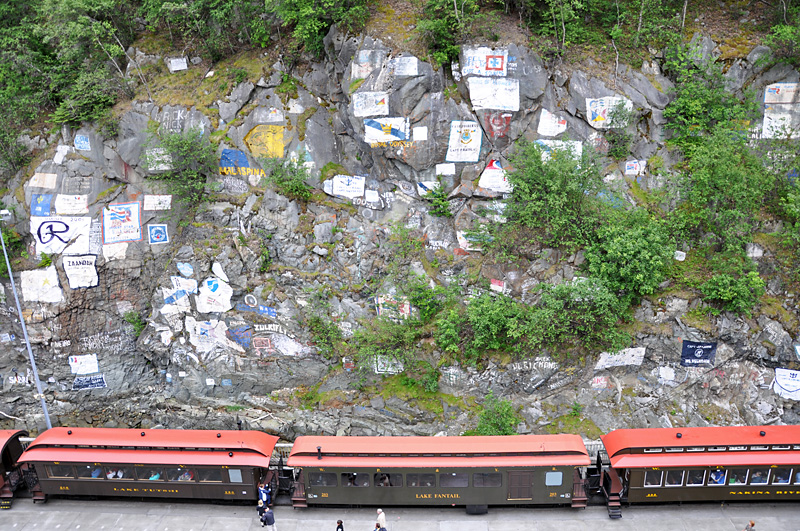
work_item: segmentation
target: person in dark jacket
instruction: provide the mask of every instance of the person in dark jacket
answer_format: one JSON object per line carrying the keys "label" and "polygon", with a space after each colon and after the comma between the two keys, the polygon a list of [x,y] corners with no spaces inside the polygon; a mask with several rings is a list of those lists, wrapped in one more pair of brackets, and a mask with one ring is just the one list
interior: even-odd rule
{"label": "person in dark jacket", "polygon": [[276,531],[275,521],[274,514],[271,508],[267,506],[261,518],[262,527],[266,527],[270,531]]}
{"label": "person in dark jacket", "polygon": [[337,520],[337,524],[336,531],[344,531],[343,522],[342,520]]}

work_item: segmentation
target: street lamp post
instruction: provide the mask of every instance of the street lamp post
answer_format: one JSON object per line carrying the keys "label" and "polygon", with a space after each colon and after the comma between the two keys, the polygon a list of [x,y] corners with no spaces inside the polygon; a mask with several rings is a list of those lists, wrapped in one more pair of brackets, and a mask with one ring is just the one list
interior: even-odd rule
{"label": "street lamp post", "polygon": [[[0,229],[0,244],[2,244],[2,248],[7,267],[8,273],[11,283],[13,292],[26,346],[33,372],[34,379],[41,404],[43,410],[47,428],[51,430],[52,426],[44,395],[43,394],[33,353],[31,347],[24,318],[22,312],[18,296],[11,266],[7,253],[4,238]],[[4,221],[9,214],[8,211],[1,211],[0,215]]]}

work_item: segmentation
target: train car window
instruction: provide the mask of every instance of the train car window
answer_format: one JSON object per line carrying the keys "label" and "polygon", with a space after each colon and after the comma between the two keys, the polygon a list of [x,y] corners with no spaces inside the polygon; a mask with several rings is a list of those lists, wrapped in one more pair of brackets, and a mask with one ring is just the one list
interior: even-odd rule
{"label": "train car window", "polygon": [[729,485],[744,485],[747,483],[748,471],[747,469],[733,469],[729,471],[728,482]]}
{"label": "train car window", "polygon": [[707,449],[710,451],[725,451],[727,450],[727,446],[714,446]]}
{"label": "train car window", "polygon": [[683,452],[685,448],[681,447],[674,447],[672,448],[666,448],[666,452],[669,453],[676,453]]}
{"label": "train car window", "polygon": [[661,448],[645,448],[644,451],[644,453],[660,453],[664,450]]}
{"label": "train car window", "polygon": [[658,470],[646,470],[644,477],[644,487],[657,487],[661,486],[663,474],[663,472]]}
{"label": "train car window", "polygon": [[[229,482],[243,483],[242,473],[241,469],[228,469]],[[335,474],[334,477],[335,479]]]}
{"label": "train car window", "polygon": [[689,470],[686,483],[687,486],[701,486],[705,484],[705,470]]}
{"label": "train car window", "polygon": [[102,467],[95,465],[96,466],[86,465],[80,465],[76,466],[78,478],[85,479],[102,479],[106,476],[103,473]]}
{"label": "train car window", "polygon": [[747,446],[729,446],[728,449],[730,451],[745,451],[747,450]]}
{"label": "train car window", "polygon": [[439,481],[440,487],[468,487],[468,475],[465,473],[443,473],[439,475]]}
{"label": "train car window", "polygon": [[105,475],[107,479],[116,480],[131,480],[135,479],[133,471],[130,467],[118,466],[112,467],[105,467]]}
{"label": "train car window", "polygon": [[374,486],[379,487],[402,487],[402,474],[375,473],[373,478]]}
{"label": "train car window", "polygon": [[726,471],[721,469],[716,469],[711,471],[708,477],[708,485],[719,485],[724,486],[726,483]]}
{"label": "train car window", "polygon": [[685,472],[681,470],[668,470],[666,474],[666,481],[665,486],[669,487],[672,486],[682,486]]}
{"label": "train car window", "polygon": [[66,465],[48,465],[44,468],[46,468],[47,476],[50,478],[73,478],[74,474],[72,466]]}
{"label": "train car window", "polygon": [[198,469],[198,477],[200,482],[222,482],[222,475],[220,469]]}
{"label": "train car window", "polygon": [[314,472],[309,474],[309,486],[337,486],[337,480],[336,473],[330,473]]}
{"label": "train car window", "polygon": [[770,447],[766,445],[759,445],[757,446],[753,445],[755,446],[750,446],[750,450],[769,450]]}
{"label": "train car window", "polygon": [[701,452],[705,451],[706,448],[704,447],[689,447],[688,449],[687,447],[687,452]]}
{"label": "train car window", "polygon": [[772,448],[774,450],[790,450],[792,446],[788,445],[773,445]]}
{"label": "train car window", "polygon": [[342,486],[353,487],[367,487],[370,485],[369,480],[369,475],[365,473],[341,473]]}
{"label": "train car window", "polygon": [[767,484],[769,477],[769,469],[752,469],[751,471],[750,484]]}
{"label": "train car window", "polygon": [[502,487],[502,473],[473,473],[473,487]]}
{"label": "train car window", "polygon": [[563,473],[559,471],[549,471],[551,472],[546,472],[545,477],[545,486],[561,486],[563,482]]}
{"label": "train car window", "polygon": [[420,474],[412,473],[406,475],[407,487],[436,487],[435,474],[425,474],[427,473]]}
{"label": "train car window", "polygon": [[800,471],[797,471],[795,477],[795,485],[800,485]]}
{"label": "train car window", "polygon": [[772,484],[789,484],[791,480],[792,473],[792,469],[786,468],[780,468],[773,470],[773,477]]}
{"label": "train car window", "polygon": [[179,481],[183,482],[190,481],[194,481],[197,475],[193,469],[176,468],[174,469],[169,469],[168,472],[168,477],[167,475],[169,481]]}
{"label": "train car window", "polygon": [[144,468],[142,469],[137,469],[137,475],[139,480],[160,481],[165,481],[166,479],[163,469],[159,468]]}

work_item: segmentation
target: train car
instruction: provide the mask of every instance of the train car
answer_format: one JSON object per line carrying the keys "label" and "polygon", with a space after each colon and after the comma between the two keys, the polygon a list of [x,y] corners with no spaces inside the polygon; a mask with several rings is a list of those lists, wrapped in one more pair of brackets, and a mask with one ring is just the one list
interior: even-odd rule
{"label": "train car", "polygon": [[571,505],[585,508],[586,502],[582,472],[591,460],[580,436],[573,435],[520,435],[512,436],[425,437],[364,437],[300,436],[295,442],[287,462],[295,471],[296,479],[292,495],[293,507],[302,507],[326,505],[373,506],[453,505],[466,507],[467,512],[475,514],[486,512],[489,505]]}
{"label": "train car", "polygon": [[610,504],[614,501],[633,503],[709,501],[759,501],[800,500],[800,426],[739,426],[735,427],[709,427],[654,429],[629,429],[615,430],[601,437],[609,458],[611,469],[604,471],[603,487]]}
{"label": "train car", "polygon": [[256,501],[258,483],[271,480],[270,459],[278,437],[255,431],[169,430],[153,429],[148,430],[93,428],[62,428],[49,429],[34,440],[19,458],[18,462],[31,464],[36,475],[32,490],[34,501],[44,501],[48,495],[87,496],[116,496]]}
{"label": "train car", "polygon": [[27,437],[28,433],[21,430],[0,430],[0,509],[10,509],[13,501],[14,493],[18,487],[23,483],[23,476],[19,466],[18,460],[23,452],[23,446],[20,440],[21,437]]}

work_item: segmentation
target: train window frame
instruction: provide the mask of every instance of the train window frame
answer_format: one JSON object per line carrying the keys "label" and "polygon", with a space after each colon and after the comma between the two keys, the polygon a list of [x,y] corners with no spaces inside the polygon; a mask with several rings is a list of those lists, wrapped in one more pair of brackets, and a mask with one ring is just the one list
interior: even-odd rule
{"label": "train window frame", "polygon": [[[772,470],[770,485],[787,485],[791,484],[792,479],[794,470],[793,468],[780,467]],[[786,480],[778,482],[778,471],[788,471],[788,474],[786,476]]]}
{"label": "train window frame", "polygon": [[379,472],[373,474],[373,487],[403,487],[403,478],[402,474],[398,473],[387,473]]}
{"label": "train window frame", "polygon": [[[243,474],[242,469],[236,468],[228,468],[228,475],[229,483],[244,483]],[[237,478],[239,479],[234,479]]]}
{"label": "train window frame", "polygon": [[469,487],[469,477],[468,473],[462,472],[446,472],[444,473],[439,473],[438,483],[441,488],[465,488]]}
{"label": "train window frame", "polygon": [[728,447],[726,446],[710,446],[712,447],[708,447],[708,451],[721,452],[727,451]]}
{"label": "train window frame", "polygon": [[751,451],[765,451],[770,449],[770,445],[751,445],[750,448]]}
{"label": "train window frame", "polygon": [[[747,485],[750,475],[750,470],[747,468],[735,468],[731,469],[728,475],[728,485]],[[738,473],[744,471],[744,479],[741,481],[734,481],[734,478],[738,477]]]}
{"label": "train window frame", "polygon": [[[686,476],[686,470],[672,470],[667,470],[664,482],[664,487],[682,487]],[[677,483],[670,483],[670,475],[676,473],[680,473],[680,481]]]}
{"label": "train window frame", "polygon": [[[725,487],[727,483],[728,474],[726,469],[716,468],[708,471],[710,472],[707,474],[706,483],[707,486],[718,487]],[[722,473],[721,482],[719,475],[714,477],[715,474],[719,474]]]}
{"label": "train window frame", "polygon": [[503,486],[503,474],[498,472],[475,472],[472,477],[473,487],[480,488],[498,488]]}
{"label": "train window frame", "polygon": [[685,450],[688,452],[702,452],[706,451],[706,447],[689,447]]}
{"label": "train window frame", "polygon": [[196,482],[198,475],[195,469],[191,468],[167,468],[167,481],[172,482],[184,483],[187,482]]}
{"label": "train window frame", "polygon": [[[702,487],[706,485],[707,470],[703,469],[689,469],[685,479],[685,483],[687,487]],[[688,483],[693,472],[699,472],[703,475],[699,482]]]}
{"label": "train window frame", "polygon": [[[769,485],[771,476],[770,472],[771,472],[769,468],[763,467],[765,468],[751,468],[748,480],[748,485]],[[764,480],[757,483],[753,483],[753,479],[755,476],[757,471],[761,471],[766,472],[766,477],[765,475]]]}
{"label": "train window frame", "polygon": [[308,473],[308,485],[311,487],[338,487],[338,475],[334,472],[326,472],[317,471]]}
{"label": "train window frame", "polygon": [[[654,488],[661,487],[663,483],[664,479],[664,470],[644,470],[642,485],[645,488]],[[648,483],[649,474],[658,474],[658,482],[656,483],[652,482]]]}
{"label": "train window frame", "polygon": [[[73,465],[53,464],[45,465],[45,470],[48,478],[55,479],[76,479],[75,471]],[[58,467],[63,473],[59,474],[54,472],[53,467]],[[67,474],[66,473],[68,469],[71,473]]]}
{"label": "train window frame", "polygon": [[[343,472],[340,474],[341,480],[341,487],[358,488],[370,487],[370,474],[363,472]],[[359,484],[359,480],[363,480],[362,484]]]}
{"label": "train window frame", "polygon": [[[100,480],[105,479],[102,466],[98,465],[74,465],[77,473],[77,479]],[[88,471],[88,475],[82,475],[81,473],[83,470]]]}
{"label": "train window frame", "polygon": [[666,448],[666,452],[669,453],[680,453],[684,452],[684,448],[682,447],[674,447],[670,448]]}
{"label": "train window frame", "polygon": [[436,474],[432,473],[406,473],[406,486],[410,488],[434,488],[437,486],[436,479]]}
{"label": "train window frame", "polygon": [[563,485],[563,471],[546,471],[545,474],[545,486],[552,487],[559,486]]}
{"label": "train window frame", "polygon": [[644,453],[661,453],[663,450],[663,448],[645,448],[644,451]]}
{"label": "train window frame", "polygon": [[772,450],[791,450],[791,445],[773,445],[772,448]]}
{"label": "train window frame", "polygon": [[728,447],[728,451],[747,451],[748,447],[745,445],[741,446],[730,446]]}
{"label": "train window frame", "polygon": [[[222,483],[222,470],[219,468],[197,468],[197,476],[198,482],[203,483]],[[209,479],[209,477],[203,477],[207,474],[210,475],[215,474],[219,479]]]}

